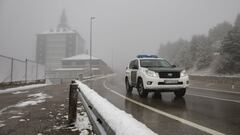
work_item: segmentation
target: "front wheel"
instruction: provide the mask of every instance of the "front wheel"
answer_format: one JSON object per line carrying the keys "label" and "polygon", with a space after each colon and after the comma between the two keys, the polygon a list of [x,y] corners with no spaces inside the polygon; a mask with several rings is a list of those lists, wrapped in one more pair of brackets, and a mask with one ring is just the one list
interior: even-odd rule
{"label": "front wheel", "polygon": [[125,80],[126,90],[128,94],[131,94],[133,89],[133,88],[129,83],[129,81],[127,77]]}
{"label": "front wheel", "polygon": [[176,97],[183,97],[184,96],[186,92],[186,88],[184,88],[182,89],[174,92],[174,93]]}
{"label": "front wheel", "polygon": [[142,79],[139,79],[138,82],[138,87],[137,87],[139,95],[142,97],[147,97],[148,95],[148,91],[144,89],[144,87]]}

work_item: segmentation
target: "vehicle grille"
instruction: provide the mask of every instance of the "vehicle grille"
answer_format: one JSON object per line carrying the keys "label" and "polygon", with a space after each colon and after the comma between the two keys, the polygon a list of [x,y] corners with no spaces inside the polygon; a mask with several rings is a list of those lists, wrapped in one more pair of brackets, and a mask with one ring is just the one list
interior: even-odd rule
{"label": "vehicle grille", "polygon": [[180,78],[180,72],[159,72],[159,77],[162,78]]}

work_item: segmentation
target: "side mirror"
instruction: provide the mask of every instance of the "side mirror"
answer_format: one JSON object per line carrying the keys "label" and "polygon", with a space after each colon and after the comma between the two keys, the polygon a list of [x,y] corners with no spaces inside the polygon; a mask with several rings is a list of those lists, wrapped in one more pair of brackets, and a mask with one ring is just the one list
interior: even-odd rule
{"label": "side mirror", "polygon": [[172,65],[173,68],[178,67],[176,65]]}

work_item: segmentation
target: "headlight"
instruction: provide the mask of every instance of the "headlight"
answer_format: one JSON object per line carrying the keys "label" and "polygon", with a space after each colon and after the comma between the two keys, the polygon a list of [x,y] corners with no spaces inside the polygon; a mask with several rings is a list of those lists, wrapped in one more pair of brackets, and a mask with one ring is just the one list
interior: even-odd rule
{"label": "headlight", "polygon": [[149,70],[145,70],[146,75],[150,76],[151,77],[158,77],[158,74],[156,72]]}
{"label": "headlight", "polygon": [[180,75],[182,76],[180,77],[184,77],[188,75],[187,74],[185,70],[183,70],[184,71],[181,71]]}

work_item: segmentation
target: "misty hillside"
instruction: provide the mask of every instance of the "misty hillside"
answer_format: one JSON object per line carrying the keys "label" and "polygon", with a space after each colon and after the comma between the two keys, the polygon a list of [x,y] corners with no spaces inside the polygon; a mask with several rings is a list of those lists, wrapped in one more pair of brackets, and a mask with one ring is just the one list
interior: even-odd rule
{"label": "misty hillside", "polygon": [[234,26],[228,22],[224,22],[219,24],[209,30],[208,35],[193,35],[191,41],[180,39],[174,42],[169,42],[165,44],[161,44],[159,50],[159,55],[167,59],[173,63],[179,66],[186,68],[189,72],[211,74],[239,74],[240,70],[239,65],[240,67],[240,13],[236,18]]}

